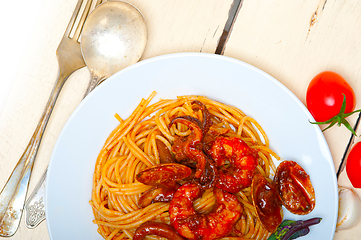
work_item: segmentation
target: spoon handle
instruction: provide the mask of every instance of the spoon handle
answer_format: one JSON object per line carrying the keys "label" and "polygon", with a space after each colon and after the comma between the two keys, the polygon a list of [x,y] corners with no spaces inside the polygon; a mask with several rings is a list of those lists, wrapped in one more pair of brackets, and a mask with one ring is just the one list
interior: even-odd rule
{"label": "spoon handle", "polygon": [[46,127],[54,106],[62,87],[70,74],[65,74],[60,71],[59,75],[48,101],[39,123],[22,156],[19,160],[7,182],[0,194],[0,236],[8,237],[13,235],[17,231],[20,221],[28,188],[30,176],[33,168],[34,162],[36,156]]}
{"label": "spoon handle", "polygon": [[92,77],[90,81],[86,91],[83,98],[84,98],[96,87],[105,80],[107,79],[104,77],[99,77],[96,75],[92,73]]}

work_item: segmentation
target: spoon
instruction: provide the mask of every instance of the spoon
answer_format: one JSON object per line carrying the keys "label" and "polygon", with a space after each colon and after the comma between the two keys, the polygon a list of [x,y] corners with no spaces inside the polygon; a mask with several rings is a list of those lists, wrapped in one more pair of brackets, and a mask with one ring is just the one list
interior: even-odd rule
{"label": "spoon", "polygon": [[[137,62],[141,57],[145,49],[147,38],[147,29],[145,21],[142,15],[137,8],[128,3],[119,1],[109,1],[101,4],[92,11],[84,25],[81,37],[81,48],[84,60],[91,72],[92,78],[87,89],[84,97],[98,85],[110,76],[128,66]],[[28,228],[34,228],[46,218],[44,208],[45,182],[47,170],[46,170],[27,201],[24,208],[26,219],[25,223]]]}
{"label": "spoon", "polygon": [[89,16],[85,24],[82,32],[81,47],[84,60],[91,72],[93,78],[86,92],[85,96],[95,87],[113,74],[126,67],[137,62],[143,54],[146,45],[147,37],[147,29],[145,21],[141,13],[132,5],[128,3],[119,1],[110,1],[99,5]]}

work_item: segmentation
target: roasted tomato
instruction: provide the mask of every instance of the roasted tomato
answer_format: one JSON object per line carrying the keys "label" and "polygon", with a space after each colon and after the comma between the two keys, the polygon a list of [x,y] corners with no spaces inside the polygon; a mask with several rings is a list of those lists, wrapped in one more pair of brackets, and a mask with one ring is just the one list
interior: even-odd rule
{"label": "roasted tomato", "polygon": [[354,188],[361,188],[361,142],[357,142],[352,148],[349,154],[348,155],[346,165],[346,171],[349,178]]}
{"label": "roasted tomato", "polygon": [[256,173],[253,178],[251,188],[251,192],[253,204],[255,206],[256,210],[257,217],[264,227],[270,232],[274,232],[281,223],[283,219],[283,214],[281,202],[277,193],[276,187],[274,182],[265,178],[260,173]]}
{"label": "roasted tomato", "polygon": [[356,100],[354,91],[344,78],[335,72],[327,71],[320,73],[313,78],[309,84],[306,96],[306,101],[308,109],[318,124],[331,124],[325,130],[337,123],[339,125],[344,124],[349,130],[355,134],[352,128],[345,119],[347,117],[353,113],[361,111],[361,110],[354,111],[356,104]]}
{"label": "roasted tomato", "polygon": [[293,161],[283,161],[278,167],[276,171],[275,180],[276,185],[278,193],[281,199],[284,206],[291,212],[295,214],[302,215],[308,214],[314,209],[315,205],[315,193],[309,176],[302,167]]}

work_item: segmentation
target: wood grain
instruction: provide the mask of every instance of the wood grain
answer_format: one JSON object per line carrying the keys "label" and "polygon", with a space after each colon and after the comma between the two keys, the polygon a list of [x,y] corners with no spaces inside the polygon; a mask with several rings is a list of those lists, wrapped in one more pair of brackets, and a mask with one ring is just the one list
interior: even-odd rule
{"label": "wood grain", "polygon": [[[360,53],[361,47],[361,6],[357,0],[316,0],[294,1],[274,0],[270,1],[252,0],[242,0],[239,10],[224,49],[224,55],[247,62],[263,70],[277,79],[293,92],[304,104],[307,86],[312,77],[321,71],[330,70],[338,72],[348,81],[355,91],[356,97],[361,96],[361,57]],[[4,185],[13,168],[24,150],[38,122],[54,84],[58,71],[58,66],[55,52],[78,0],[53,0],[45,1],[29,41],[22,46],[26,51],[21,61],[5,106],[0,116],[0,187]],[[147,47],[141,60],[161,55],[182,52],[201,52],[214,53],[224,28],[233,0],[188,0],[178,1],[156,0],[130,0],[143,14],[147,22],[149,37]],[[69,77],[59,97],[41,144],[30,183],[29,193],[31,192],[48,164],[55,143],[66,121],[81,101],[90,76],[87,67],[79,70]],[[334,127],[324,133],[337,168],[350,136],[344,127]],[[41,223],[36,229],[32,230],[26,228],[22,219],[19,231],[10,239],[49,240],[46,222]],[[335,233],[335,240],[348,239],[352,240],[361,239],[360,222],[357,227]],[[340,175],[339,184],[348,187],[352,187],[345,172]],[[357,98],[357,108],[361,108],[361,98]],[[356,119],[355,115],[348,120],[352,125]],[[361,197],[361,190],[355,190]]]}
{"label": "wood grain", "polygon": [[[0,187],[4,186],[10,174],[31,138],[51,92],[58,73],[58,65],[55,53],[58,45],[76,5],[77,0],[53,0],[45,2],[35,26],[29,41],[23,43],[26,50],[14,81],[12,88],[0,117]],[[142,60],[161,55],[180,52],[201,52],[214,53],[228,17],[228,12],[233,0],[204,0],[196,1],[190,0],[178,1],[156,0],[151,1],[143,0],[128,0],[140,10],[146,19],[148,28],[148,42]],[[86,67],[79,70],[69,77],[58,99],[50,119],[39,150],[30,182],[28,195],[30,194],[47,166],[55,143],[66,121],[81,101],[90,78],[90,74]],[[47,240],[49,238],[45,222],[41,223],[38,227],[33,230],[26,229],[23,217],[19,230],[11,239]]]}
{"label": "wood grain", "polygon": [[[276,0],[272,1],[250,0],[243,0],[242,4],[227,43],[223,54],[249,63],[263,70],[277,79],[288,88],[305,104],[306,91],[308,84],[313,77],[321,71],[330,70],[339,73],[347,80],[354,90],[357,97],[357,109],[361,108],[361,68],[361,57],[360,53],[361,47],[361,20],[360,16],[361,6],[355,1],[344,1],[328,0],[288,1]],[[345,128],[336,126],[323,133],[331,150],[336,170],[340,162],[350,137],[350,132]],[[337,232],[334,239],[346,239],[355,240],[361,238],[360,224],[350,230]],[[344,171],[339,178],[339,184],[343,186],[353,188]],[[348,119],[352,126],[358,116],[352,116]],[[361,190],[354,189],[357,193],[361,198]],[[360,136],[355,141],[361,141]]]}

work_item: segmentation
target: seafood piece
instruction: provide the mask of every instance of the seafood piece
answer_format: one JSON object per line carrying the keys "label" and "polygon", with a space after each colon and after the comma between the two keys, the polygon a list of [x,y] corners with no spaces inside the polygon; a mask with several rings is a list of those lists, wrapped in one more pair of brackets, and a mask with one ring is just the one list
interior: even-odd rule
{"label": "seafood piece", "polygon": [[169,150],[165,144],[161,141],[157,139],[156,140],[156,145],[158,150],[160,161],[161,164],[166,163],[173,163],[175,162],[172,155],[171,154]]}
{"label": "seafood piece", "polygon": [[184,237],[191,240],[199,239],[210,240],[221,238],[227,236],[232,230],[234,225],[240,218],[243,211],[243,208],[241,204],[234,195],[215,187],[213,191],[216,199],[215,209],[210,214],[201,214],[196,212],[193,207],[193,202],[202,196],[202,191],[200,186],[195,183],[186,183],[177,190],[170,204],[169,211],[171,223],[178,233]]}
{"label": "seafood piece", "polygon": [[199,178],[199,183],[200,183],[203,190],[205,190],[214,187],[217,175],[217,169],[215,165],[214,161],[207,156],[205,155],[207,160],[205,169],[200,179]]}
{"label": "seafood piece", "polygon": [[169,202],[172,198],[175,192],[180,185],[176,182],[189,177],[192,173],[192,169],[184,165],[175,163],[167,163],[165,164],[161,164],[148,168],[137,174],[136,179],[140,182],[146,185],[150,185],[155,187],[145,192],[140,198],[138,202],[139,207],[143,208],[155,202]]}
{"label": "seafood piece", "polygon": [[203,119],[202,124],[201,126],[203,135],[207,133],[209,130],[212,124],[211,115],[204,103],[198,100],[194,100],[192,103],[192,104],[196,104],[201,107],[200,108],[202,111],[202,115]]}
{"label": "seafood piece", "polygon": [[165,164],[161,164],[150,167],[137,174],[136,179],[140,182],[146,185],[159,186],[173,189],[178,187],[177,181],[181,180],[189,176],[193,172],[190,168],[184,165],[175,163],[167,163]]}
{"label": "seafood piece", "polygon": [[175,188],[156,187],[153,187],[145,192],[139,199],[138,202],[138,206],[142,208],[144,208],[148,206],[153,203],[158,202],[170,202],[176,190]]}
{"label": "seafood piece", "polygon": [[[209,152],[210,156],[213,158],[218,168],[219,166],[218,174],[215,185],[219,188],[227,191],[231,193],[235,193],[251,185],[253,175],[255,171],[257,164],[257,159],[255,153],[244,141],[239,138],[233,137],[218,137],[214,142]],[[230,166],[226,167],[225,168],[225,164],[229,161]]]}
{"label": "seafood piece", "polygon": [[175,155],[175,157],[178,162],[183,160],[188,159],[196,163],[196,168],[195,178],[200,178],[202,175],[206,165],[206,157],[202,149],[202,142],[201,142],[203,134],[200,125],[201,124],[199,120],[190,116],[181,116],[173,119],[169,124],[169,128],[176,123],[180,123],[186,125],[191,130],[191,134],[186,137],[177,137],[174,142],[172,146],[172,150]]}
{"label": "seafood piece", "polygon": [[204,151],[209,152],[213,142],[219,137],[224,136],[229,132],[230,132],[230,129],[226,128],[215,128],[212,126],[211,126],[206,134],[203,135],[203,139],[202,139]]}
{"label": "seafood piece", "polygon": [[158,222],[146,222],[144,223],[138,227],[133,237],[133,240],[142,240],[148,235],[156,235],[167,238],[167,239],[172,240],[184,240],[175,230],[173,227],[167,224]]}
{"label": "seafood piece", "polygon": [[254,175],[251,187],[251,192],[253,204],[255,206],[257,217],[260,221],[266,230],[267,229],[270,233],[276,230],[278,226],[282,223],[283,217],[283,212],[281,202],[277,193],[275,183],[270,180],[268,180],[260,174],[258,173]]}
{"label": "seafood piece", "polygon": [[291,212],[295,214],[302,215],[308,214],[314,209],[315,205],[315,193],[309,176],[302,167],[293,161],[283,161],[277,168],[274,180],[276,184],[278,193],[281,199],[284,206]]}

